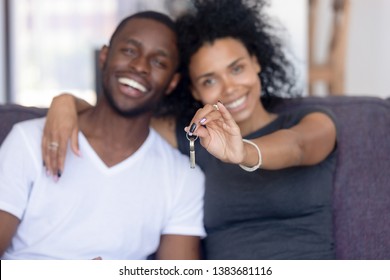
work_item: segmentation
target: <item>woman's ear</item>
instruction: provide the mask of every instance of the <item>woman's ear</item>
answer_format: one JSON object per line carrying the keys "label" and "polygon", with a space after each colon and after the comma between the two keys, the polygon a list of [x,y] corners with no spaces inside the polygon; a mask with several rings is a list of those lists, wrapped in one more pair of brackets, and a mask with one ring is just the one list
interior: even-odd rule
{"label": "woman's ear", "polygon": [[170,82],[165,93],[165,95],[167,95],[171,94],[171,93],[176,87],[179,82],[180,78],[180,74],[179,73],[175,73]]}
{"label": "woman's ear", "polygon": [[198,91],[192,86],[190,88],[193,98],[198,101],[201,101],[200,95]]}
{"label": "woman's ear", "polygon": [[252,62],[254,66],[255,70],[259,75],[261,71],[261,66],[256,56],[254,55],[252,55]]}
{"label": "woman's ear", "polygon": [[109,46],[108,48],[105,44],[101,49],[99,53],[98,61],[99,63],[99,68],[102,69],[103,69],[104,66],[106,62],[108,54]]}

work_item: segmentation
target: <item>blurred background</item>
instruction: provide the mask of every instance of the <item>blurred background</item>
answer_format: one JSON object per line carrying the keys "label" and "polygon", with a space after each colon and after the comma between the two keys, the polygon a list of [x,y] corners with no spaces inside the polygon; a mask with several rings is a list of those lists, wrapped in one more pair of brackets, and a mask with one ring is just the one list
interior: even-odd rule
{"label": "blurred background", "polygon": [[[28,106],[47,107],[53,96],[65,91],[70,92],[92,103],[96,102],[96,53],[102,45],[107,43],[112,32],[121,19],[137,11],[151,9],[167,13],[174,17],[189,6],[188,0],[18,0],[0,0],[0,104],[9,103],[16,103]],[[298,81],[305,95],[323,96],[330,95],[359,95],[376,96],[384,98],[390,97],[390,33],[385,26],[390,26],[390,0],[269,0],[270,4],[266,11],[274,18],[275,23],[285,25],[285,32],[281,33],[294,59],[298,73]]]}

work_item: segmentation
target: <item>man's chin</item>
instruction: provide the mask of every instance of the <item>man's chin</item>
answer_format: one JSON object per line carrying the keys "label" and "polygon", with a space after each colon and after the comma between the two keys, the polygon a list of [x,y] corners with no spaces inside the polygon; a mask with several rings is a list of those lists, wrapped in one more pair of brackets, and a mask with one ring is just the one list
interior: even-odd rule
{"label": "man's chin", "polygon": [[158,104],[145,104],[142,106],[135,108],[122,108],[117,104],[114,102],[109,102],[110,105],[113,110],[119,115],[123,117],[130,118],[138,117],[147,114],[151,114],[155,109],[157,105]]}
{"label": "man's chin", "polygon": [[130,118],[132,118],[140,116],[151,113],[154,110],[151,108],[146,108],[146,107],[144,108],[131,109],[127,110],[118,108],[113,108],[116,112],[118,114],[123,117]]}
{"label": "man's chin", "polygon": [[119,105],[117,101],[115,101],[111,94],[110,95],[108,91],[105,91],[104,94],[109,105],[117,114],[123,117],[130,118],[138,117],[142,115],[153,113],[153,112],[156,108],[158,104],[157,102],[149,101],[149,103],[145,104],[139,105],[139,107],[133,108],[124,108]]}

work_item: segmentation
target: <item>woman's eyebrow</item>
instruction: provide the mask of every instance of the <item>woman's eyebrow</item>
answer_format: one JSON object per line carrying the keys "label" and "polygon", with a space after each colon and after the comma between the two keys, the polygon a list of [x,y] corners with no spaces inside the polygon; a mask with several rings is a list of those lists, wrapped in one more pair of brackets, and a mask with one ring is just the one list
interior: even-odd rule
{"label": "woman's eyebrow", "polygon": [[235,60],[227,66],[229,67],[227,68],[230,68],[237,64],[239,62],[245,58],[243,57],[239,57],[239,58]]}
{"label": "woman's eyebrow", "polygon": [[[200,79],[212,76],[215,73],[213,72],[207,72],[209,73],[205,73],[197,77],[195,80],[196,81],[200,80]],[[234,66],[242,60],[244,59],[244,57],[240,57],[238,58],[229,64],[228,63],[227,68],[230,68]]]}

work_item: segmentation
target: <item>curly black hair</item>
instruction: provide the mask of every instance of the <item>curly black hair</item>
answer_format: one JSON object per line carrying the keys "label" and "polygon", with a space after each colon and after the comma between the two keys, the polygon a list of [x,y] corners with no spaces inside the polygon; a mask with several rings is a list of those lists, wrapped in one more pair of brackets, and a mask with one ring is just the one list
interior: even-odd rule
{"label": "curly black hair", "polygon": [[262,103],[267,107],[267,99],[278,97],[297,96],[298,92],[295,87],[295,71],[291,61],[287,58],[285,46],[277,35],[276,27],[272,25],[271,19],[263,12],[263,8],[269,3],[265,0],[193,0],[193,9],[177,19],[178,41],[180,53],[180,65],[181,81],[173,93],[164,100],[164,114],[172,114],[179,118],[190,120],[196,111],[203,106],[200,102],[195,100],[192,96],[190,89],[191,80],[189,74],[189,66],[191,58],[205,43],[212,43],[218,39],[229,37],[236,39],[243,43],[250,54],[256,56],[261,66],[262,71],[259,75],[262,85]]}

